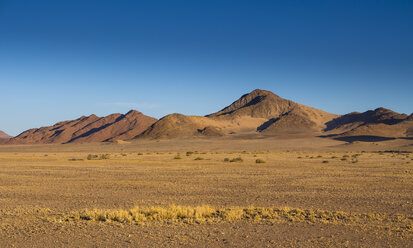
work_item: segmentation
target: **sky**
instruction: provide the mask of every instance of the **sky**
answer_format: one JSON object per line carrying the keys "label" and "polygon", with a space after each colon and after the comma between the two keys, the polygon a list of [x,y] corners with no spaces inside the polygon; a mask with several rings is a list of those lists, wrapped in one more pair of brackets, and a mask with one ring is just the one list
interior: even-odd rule
{"label": "sky", "polygon": [[83,115],[95,114],[103,116],[113,113],[125,113],[132,108],[158,118],[171,113],[203,115],[218,111],[245,94],[257,88],[269,90],[282,97],[329,112],[339,114],[385,107],[396,111],[410,114],[413,110],[413,1],[359,1],[345,0],[341,1],[211,0],[138,1],[78,0],[67,1],[23,0],[0,0],[0,129],[12,135],[17,135],[27,129],[50,125],[63,120],[75,119]]}

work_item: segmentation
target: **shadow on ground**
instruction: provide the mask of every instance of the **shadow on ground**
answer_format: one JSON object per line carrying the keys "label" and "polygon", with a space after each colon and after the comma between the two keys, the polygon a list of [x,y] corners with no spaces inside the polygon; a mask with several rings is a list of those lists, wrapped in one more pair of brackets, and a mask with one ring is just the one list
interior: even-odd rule
{"label": "shadow on ground", "polygon": [[[354,136],[350,136],[342,137],[335,135],[325,135],[323,136],[319,136],[317,137],[326,138],[330,138],[341,141],[350,142],[354,142],[358,141],[365,142],[377,142],[393,140],[398,139],[394,137],[370,136],[368,135]],[[403,139],[413,139],[410,137],[403,137]]]}

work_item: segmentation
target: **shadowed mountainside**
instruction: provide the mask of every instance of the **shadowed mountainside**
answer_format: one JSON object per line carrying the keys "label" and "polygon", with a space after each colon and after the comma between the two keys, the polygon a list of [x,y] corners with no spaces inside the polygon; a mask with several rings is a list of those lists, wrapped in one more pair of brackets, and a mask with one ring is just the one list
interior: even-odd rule
{"label": "shadowed mountainside", "polygon": [[324,130],[338,134],[340,137],[359,136],[369,136],[392,137],[398,138],[403,137],[413,137],[413,114],[409,116],[405,114],[400,114],[391,110],[383,108],[376,108],[378,109],[368,111],[361,113],[356,112],[347,114],[334,119],[326,123],[327,128]]}
{"label": "shadowed mountainside", "polygon": [[157,119],[147,116],[135,110],[131,110],[126,114],[112,114],[105,117],[99,117],[95,115],[83,116],[75,120],[59,122],[52,126],[43,127],[35,129],[30,129],[11,139],[6,143],[11,144],[37,144],[60,143],[76,143],[97,142],[122,139],[131,139],[145,130],[157,120]]}

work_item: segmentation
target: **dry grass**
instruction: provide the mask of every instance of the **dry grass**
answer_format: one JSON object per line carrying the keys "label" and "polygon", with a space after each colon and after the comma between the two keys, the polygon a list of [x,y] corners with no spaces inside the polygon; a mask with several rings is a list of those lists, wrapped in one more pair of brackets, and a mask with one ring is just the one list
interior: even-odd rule
{"label": "dry grass", "polygon": [[167,208],[159,207],[146,207],[148,208],[137,207],[127,210],[120,209],[116,210],[104,210],[100,209],[76,211],[64,216],[64,220],[69,221],[95,221],[142,224],[148,222],[173,223],[207,223],[242,221],[299,222],[333,224],[339,224],[362,225],[367,224],[377,226],[394,228],[412,232],[413,224],[413,217],[400,214],[356,213],[351,213],[339,211],[311,210],[306,210],[286,207],[280,208],[254,207],[235,207],[219,208],[206,205],[193,207],[189,206],[177,206],[173,205]]}

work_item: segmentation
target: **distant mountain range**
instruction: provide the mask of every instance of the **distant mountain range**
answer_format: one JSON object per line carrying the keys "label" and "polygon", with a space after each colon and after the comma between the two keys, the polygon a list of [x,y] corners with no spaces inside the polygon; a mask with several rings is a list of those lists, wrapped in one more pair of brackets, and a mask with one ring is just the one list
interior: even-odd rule
{"label": "distant mountain range", "polygon": [[52,126],[30,129],[11,139],[6,143],[10,144],[38,144],[61,143],[79,143],[96,142],[131,139],[141,133],[158,120],[134,110],[132,110],[125,114],[112,114],[105,117],[99,117],[95,115],[83,116],[75,120],[59,122]]}
{"label": "distant mountain range", "polygon": [[2,143],[13,144],[81,143],[137,139],[158,139],[229,136],[246,135],[251,138],[272,135],[305,133],[339,138],[354,136],[375,136],[396,138],[413,137],[413,115],[400,114],[384,108],[379,108],[361,113],[355,112],[340,116],[284,99],[269,91],[257,89],[243,96],[228,106],[217,112],[204,116],[188,116],[176,113],[165,116],[159,120],[145,115],[137,111],[132,110],[126,114],[114,114],[104,117],[99,117],[95,115],[83,116],[75,120],[59,122],[52,126],[28,130],[15,137],[4,137],[9,140]]}

